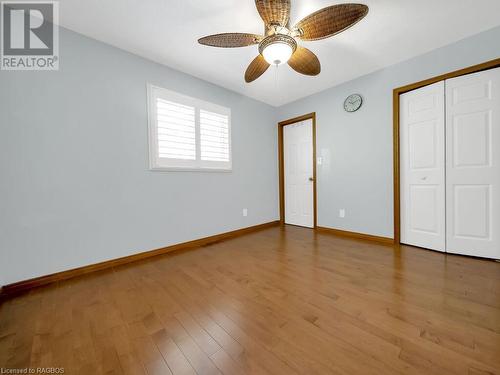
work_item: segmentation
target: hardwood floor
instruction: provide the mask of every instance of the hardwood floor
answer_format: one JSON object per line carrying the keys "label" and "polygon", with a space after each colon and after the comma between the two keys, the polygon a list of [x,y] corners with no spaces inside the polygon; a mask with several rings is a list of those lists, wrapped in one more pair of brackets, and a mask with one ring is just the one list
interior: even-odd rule
{"label": "hardwood floor", "polygon": [[500,374],[500,263],[444,254],[408,247],[397,248],[347,239],[296,227],[276,227],[195,249],[166,255],[39,288],[6,301],[0,306],[0,368],[64,367],[66,374],[317,374],[438,374]]}

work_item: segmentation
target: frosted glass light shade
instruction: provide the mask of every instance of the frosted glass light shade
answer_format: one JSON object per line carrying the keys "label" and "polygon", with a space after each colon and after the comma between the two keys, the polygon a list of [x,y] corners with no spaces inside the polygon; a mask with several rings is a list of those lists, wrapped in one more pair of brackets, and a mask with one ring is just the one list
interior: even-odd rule
{"label": "frosted glass light shade", "polygon": [[263,51],[263,57],[269,64],[274,65],[280,65],[286,63],[290,58],[293,52],[292,47],[288,44],[280,42],[276,42],[267,46]]}

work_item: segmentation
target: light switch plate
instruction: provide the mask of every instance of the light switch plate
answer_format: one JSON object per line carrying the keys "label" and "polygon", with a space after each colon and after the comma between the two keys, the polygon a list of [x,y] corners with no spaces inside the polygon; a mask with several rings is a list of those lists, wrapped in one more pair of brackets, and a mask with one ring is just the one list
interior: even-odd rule
{"label": "light switch plate", "polygon": [[247,208],[244,208],[242,212],[243,216],[246,217],[248,216],[248,212]]}
{"label": "light switch plate", "polygon": [[340,209],[339,212],[339,217],[341,218],[345,218],[345,213],[346,215],[345,209]]}

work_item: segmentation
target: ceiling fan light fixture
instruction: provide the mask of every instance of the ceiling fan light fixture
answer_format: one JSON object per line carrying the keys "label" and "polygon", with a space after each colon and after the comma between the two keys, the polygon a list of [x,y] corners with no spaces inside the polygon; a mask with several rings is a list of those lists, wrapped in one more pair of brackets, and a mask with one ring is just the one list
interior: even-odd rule
{"label": "ceiling fan light fixture", "polygon": [[204,45],[225,48],[242,47],[259,44],[259,55],[253,59],[246,69],[244,77],[247,83],[253,82],[265,73],[272,64],[276,66],[286,63],[294,70],[302,75],[317,76],[321,71],[321,65],[317,56],[307,48],[298,45],[298,41],[315,41],[334,36],[348,29],[356,24],[368,14],[369,9],[367,5],[354,3],[344,3],[328,6],[310,14],[292,26],[289,24],[292,0],[254,0],[258,12],[264,22],[264,35],[260,35],[245,33],[226,33],[211,35],[198,39],[199,43]]}
{"label": "ceiling fan light fixture", "polygon": [[297,44],[294,38],[287,35],[278,34],[266,37],[260,44],[259,47],[259,51],[267,62],[271,65],[280,65],[286,63],[290,58],[297,48]]}
{"label": "ceiling fan light fixture", "polygon": [[263,51],[263,55],[265,59],[269,64],[274,65],[280,65],[286,63],[290,58],[293,52],[293,50],[291,46],[285,43],[277,42],[266,47]]}

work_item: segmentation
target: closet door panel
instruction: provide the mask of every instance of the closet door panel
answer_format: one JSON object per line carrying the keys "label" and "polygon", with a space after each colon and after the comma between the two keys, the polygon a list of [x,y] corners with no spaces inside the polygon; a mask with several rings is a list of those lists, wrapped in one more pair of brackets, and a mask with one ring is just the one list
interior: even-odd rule
{"label": "closet door panel", "polygon": [[500,68],[446,80],[446,212],[447,233],[446,238],[448,252],[483,257],[500,259]]}
{"label": "closet door panel", "polygon": [[401,95],[400,100],[400,158],[401,172],[400,177],[401,189],[401,242],[407,244],[441,251],[445,251],[445,170],[444,97],[444,81]]}

